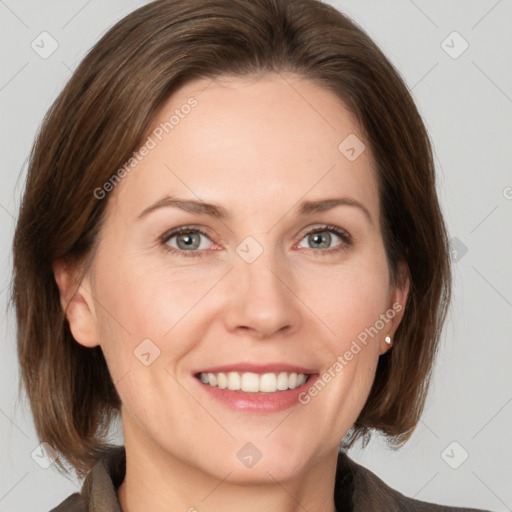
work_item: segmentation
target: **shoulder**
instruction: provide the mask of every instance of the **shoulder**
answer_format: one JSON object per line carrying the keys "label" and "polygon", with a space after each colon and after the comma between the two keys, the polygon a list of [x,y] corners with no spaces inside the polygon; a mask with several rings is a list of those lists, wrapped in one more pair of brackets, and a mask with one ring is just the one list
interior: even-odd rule
{"label": "shoulder", "polygon": [[117,494],[117,488],[122,482],[124,478],[126,467],[126,456],[124,446],[114,446],[105,451],[103,455],[89,472],[83,482],[81,492],[72,494],[49,512],[86,512],[96,510],[100,510],[106,512],[121,512]]}
{"label": "shoulder", "polygon": [[79,493],[74,493],[67,498],[56,507],[49,512],[87,512],[88,508],[86,503],[83,498]]}
{"label": "shoulder", "polygon": [[385,510],[388,512],[399,512],[403,511],[412,512],[491,512],[479,509],[454,507],[421,501],[406,496],[390,487],[375,474],[363,466],[360,465],[345,455],[347,465],[350,469],[353,475],[353,512],[365,512]]}

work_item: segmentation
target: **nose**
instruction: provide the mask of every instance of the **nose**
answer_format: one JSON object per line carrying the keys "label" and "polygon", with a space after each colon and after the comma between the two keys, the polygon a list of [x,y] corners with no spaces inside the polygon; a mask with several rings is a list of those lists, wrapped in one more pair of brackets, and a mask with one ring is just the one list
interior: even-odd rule
{"label": "nose", "polygon": [[285,268],[286,262],[278,263],[275,258],[261,257],[254,262],[248,263],[239,259],[230,273],[229,292],[229,300],[224,311],[226,327],[230,332],[236,332],[252,336],[259,339],[264,339],[281,334],[289,335],[299,329],[301,321],[301,314],[299,308],[301,303],[293,291],[293,281],[289,267]]}

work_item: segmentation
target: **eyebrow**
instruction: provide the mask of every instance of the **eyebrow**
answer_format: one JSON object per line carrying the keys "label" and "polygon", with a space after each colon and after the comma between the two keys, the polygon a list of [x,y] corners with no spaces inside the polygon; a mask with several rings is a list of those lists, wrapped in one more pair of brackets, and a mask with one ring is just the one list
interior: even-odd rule
{"label": "eyebrow", "polygon": [[[174,207],[185,211],[209,216],[221,219],[228,219],[232,217],[225,208],[219,205],[197,200],[175,198],[177,197],[166,196],[146,208],[136,218],[141,219],[156,210],[167,207]],[[347,206],[354,207],[363,212],[371,224],[373,224],[373,220],[367,208],[358,201],[352,198],[344,197],[339,198],[333,198],[311,201],[303,201],[300,205],[298,211],[298,215],[302,216],[313,213],[322,212],[332,209],[339,206]]]}

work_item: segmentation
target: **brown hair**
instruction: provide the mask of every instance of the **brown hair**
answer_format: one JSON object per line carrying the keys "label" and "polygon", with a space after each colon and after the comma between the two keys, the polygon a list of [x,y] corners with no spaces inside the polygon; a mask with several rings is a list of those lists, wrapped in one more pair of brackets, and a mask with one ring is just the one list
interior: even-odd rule
{"label": "brown hair", "polygon": [[393,349],[381,356],[370,396],[346,440],[349,446],[360,436],[367,442],[372,428],[384,432],[393,446],[399,446],[410,437],[423,409],[429,379],[450,296],[450,265],[446,231],[436,194],[434,164],[427,132],[408,90],[392,65],[367,35],[351,20],[328,5],[312,0],[157,0],[136,10],[113,26],[87,54],[45,117],[31,153],[27,180],[14,239],[14,270],[12,300],[16,308],[18,349],[22,380],[31,404],[38,436],[62,454],[82,477],[108,445],[106,435],[111,422],[121,404],[100,347],[86,349],[72,338],[51,266],[58,258],[85,263],[93,256],[107,200],[98,200],[92,191],[103,185],[140,145],[160,106],[180,86],[193,79],[223,75],[245,76],[265,72],[294,72],[336,93],[358,120],[376,162],[381,208],[381,225],[391,278],[401,283],[400,262],[406,261],[411,285],[403,319],[395,335]]}

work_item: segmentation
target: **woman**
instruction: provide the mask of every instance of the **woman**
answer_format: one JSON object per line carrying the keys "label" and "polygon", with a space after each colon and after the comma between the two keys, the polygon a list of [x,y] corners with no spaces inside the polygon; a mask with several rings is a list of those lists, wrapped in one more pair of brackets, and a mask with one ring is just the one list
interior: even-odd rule
{"label": "woman", "polygon": [[[217,0],[213,2],[158,0],[135,11],[112,28],[87,55],[49,112],[34,147],[14,241],[14,287],[21,372],[41,439],[85,479],[83,488],[54,509],[59,511],[260,510],[358,511],[379,510],[465,510],[423,503],[401,495],[347,456],[344,450],[376,430],[399,447],[409,438],[419,420],[450,293],[450,273],[446,231],[436,195],[434,167],[427,133],[408,91],[392,66],[364,33],[335,9],[312,0]],[[123,423],[124,447],[109,446],[107,430],[118,413]]]}

